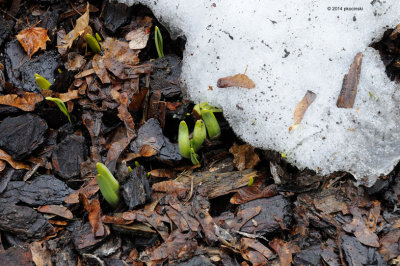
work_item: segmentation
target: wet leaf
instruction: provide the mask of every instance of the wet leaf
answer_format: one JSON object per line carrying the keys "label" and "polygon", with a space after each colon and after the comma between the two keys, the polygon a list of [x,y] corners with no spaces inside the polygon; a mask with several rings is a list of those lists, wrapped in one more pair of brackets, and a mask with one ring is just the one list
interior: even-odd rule
{"label": "wet leaf", "polygon": [[255,185],[246,187],[239,189],[237,193],[234,194],[230,200],[231,205],[232,204],[240,204],[245,203],[252,200],[262,198],[266,198],[274,196],[277,194],[277,186],[274,184],[263,188],[258,185]]}
{"label": "wet leaf", "polygon": [[6,161],[15,169],[24,169],[28,170],[32,168],[28,165],[21,162],[20,162],[13,160],[11,156],[4,151],[0,149],[0,160],[2,160]]}
{"label": "wet leaf", "polygon": [[24,111],[33,111],[35,108],[36,103],[43,101],[43,96],[37,93],[26,92],[22,97],[15,94],[9,94],[2,96],[0,96],[0,104],[2,104],[16,107]]}
{"label": "wet leaf", "polygon": [[233,87],[239,87],[251,89],[255,87],[255,84],[247,75],[243,74],[237,74],[233,76],[229,76],[222,78],[218,79],[217,84],[217,86],[220,88]]}
{"label": "wet leaf", "polygon": [[350,67],[348,74],[345,75],[343,81],[342,88],[337,101],[337,107],[342,108],[353,108],[357,91],[361,69],[362,59],[362,54],[360,51],[355,57]]}
{"label": "wet leaf", "polygon": [[73,30],[71,31],[66,35],[64,37],[59,48],[62,48],[67,49],[71,47],[73,43],[73,41],[77,38],[82,34],[83,34],[88,26],[89,20],[89,1],[87,4],[86,11],[81,17],[77,19],[76,24]]}
{"label": "wet leaf", "polygon": [[281,266],[290,266],[293,261],[292,256],[293,253],[297,253],[301,251],[300,250],[298,246],[292,243],[286,242],[283,240],[277,238],[273,238],[275,239],[270,243],[270,247],[275,250],[278,254],[279,255],[280,263]]}
{"label": "wet leaf", "polygon": [[128,33],[125,37],[126,40],[130,41],[129,44],[129,48],[132,49],[142,49],[146,47],[150,34],[150,27],[140,27]]}
{"label": "wet leaf", "polygon": [[288,128],[290,132],[292,130],[299,126],[306,112],[309,107],[313,102],[316,98],[318,96],[313,92],[309,90],[308,90],[305,95],[302,99],[297,105],[294,112],[294,124]]}
{"label": "wet leaf", "polygon": [[39,212],[44,213],[53,214],[57,215],[66,219],[73,219],[73,215],[71,211],[67,208],[61,205],[43,205],[45,206],[40,206],[38,209]]}
{"label": "wet leaf", "polygon": [[234,164],[236,168],[240,171],[244,171],[243,170],[252,168],[257,165],[257,164],[260,160],[259,157],[254,151],[255,148],[247,144],[241,145],[237,145],[235,142],[234,144],[229,150],[234,156]]}
{"label": "wet leaf", "polygon": [[46,48],[46,42],[50,40],[47,34],[48,30],[40,27],[32,27],[21,31],[16,37],[27,53],[29,57],[30,60],[32,56],[32,55],[38,51],[40,49],[45,50]]}

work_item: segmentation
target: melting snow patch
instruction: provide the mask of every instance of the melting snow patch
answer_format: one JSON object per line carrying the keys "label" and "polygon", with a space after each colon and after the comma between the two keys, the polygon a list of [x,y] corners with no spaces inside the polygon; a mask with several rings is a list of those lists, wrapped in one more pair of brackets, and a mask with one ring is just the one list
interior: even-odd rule
{"label": "melting snow patch", "polygon": [[[285,152],[289,161],[300,168],[310,168],[321,174],[328,174],[337,171],[351,172],[361,184],[372,185],[380,175],[389,173],[400,158],[400,86],[390,81],[385,73],[385,68],[377,51],[369,47],[371,43],[380,39],[386,29],[395,27],[399,23],[400,0],[377,1],[355,0],[288,0],[284,1],[266,0],[252,1],[232,0],[228,1],[146,0],[126,0],[127,4],[141,3],[150,7],[158,19],[170,29],[173,36],[185,36],[187,40],[184,58],[182,79],[187,87],[191,99],[195,102],[206,102],[223,108],[224,114],[234,130],[243,140],[257,147]],[[343,81],[357,52],[364,53],[358,89],[353,109],[337,108],[336,103]],[[244,72],[248,64],[248,69],[246,73],[256,84],[255,89],[233,88],[217,88],[216,83],[219,78]],[[314,92],[317,96],[306,112],[302,121],[298,127],[289,132],[288,128],[293,124],[294,109],[308,90]],[[208,90],[209,85],[215,89]]]}

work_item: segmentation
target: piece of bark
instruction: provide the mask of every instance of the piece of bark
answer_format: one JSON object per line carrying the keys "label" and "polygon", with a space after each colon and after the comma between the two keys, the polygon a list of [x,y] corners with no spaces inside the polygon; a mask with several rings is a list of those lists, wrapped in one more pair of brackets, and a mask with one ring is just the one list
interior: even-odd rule
{"label": "piece of bark", "polygon": [[76,249],[80,254],[86,253],[100,246],[106,239],[110,232],[107,226],[104,226],[105,232],[104,236],[102,237],[95,237],[92,230],[91,226],[89,222],[88,222],[84,224],[78,223],[74,229],[73,236],[73,242]]}
{"label": "piece of bark", "polygon": [[362,54],[360,51],[355,57],[350,67],[348,74],[345,75],[343,81],[342,88],[337,101],[337,107],[342,108],[353,108],[357,91],[361,69],[362,59]]}
{"label": "piece of bark", "polygon": [[143,205],[147,201],[151,201],[151,192],[148,180],[145,174],[143,166],[135,168],[129,175],[129,177],[126,182],[122,186],[121,193],[124,200],[129,210],[132,210],[140,205]]}
{"label": "piece of bark", "polygon": [[33,265],[32,255],[30,249],[26,247],[14,246],[15,247],[10,247],[9,249],[0,252],[0,260],[2,265]]}

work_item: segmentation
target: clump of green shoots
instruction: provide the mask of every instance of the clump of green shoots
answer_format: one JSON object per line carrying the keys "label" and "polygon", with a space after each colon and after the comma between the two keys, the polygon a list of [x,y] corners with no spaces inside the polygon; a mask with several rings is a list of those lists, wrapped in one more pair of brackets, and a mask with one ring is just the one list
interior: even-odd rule
{"label": "clump of green shoots", "polygon": [[106,201],[115,209],[118,205],[120,201],[119,190],[119,183],[114,177],[108,168],[102,163],[97,163],[96,166],[98,174],[97,177],[97,182],[100,189],[101,193]]}
{"label": "clump of green shoots", "polygon": [[90,34],[86,34],[85,37],[85,39],[87,43],[90,48],[94,53],[98,53],[101,52],[100,44],[99,43],[97,38],[99,38],[101,39],[99,35],[97,34],[96,33],[96,38],[94,37]]}
{"label": "clump of green shoots", "polygon": [[35,80],[37,84],[40,89],[48,90],[52,85],[48,80],[36,73],[34,74]]}
{"label": "clump of green shoots", "polygon": [[199,164],[198,156],[196,153],[201,147],[207,136],[207,131],[209,137],[211,140],[215,139],[219,137],[221,132],[220,127],[213,113],[214,112],[222,112],[222,110],[215,108],[211,106],[206,103],[196,104],[192,111],[197,118],[201,117],[202,119],[197,120],[193,132],[193,136],[190,140],[188,127],[185,121],[181,121],[179,126],[178,139],[178,144],[180,153],[184,158],[191,159],[192,163],[195,165]]}
{"label": "clump of green shoots", "polygon": [[164,57],[163,46],[163,39],[160,31],[158,27],[159,26],[155,26],[155,42],[156,48],[159,58],[160,58]]}
{"label": "clump of green shoots", "polygon": [[64,103],[61,99],[57,98],[49,97],[44,98],[49,101],[51,101],[55,103],[58,107],[62,113],[66,115],[70,123],[71,123],[71,121],[69,113]]}

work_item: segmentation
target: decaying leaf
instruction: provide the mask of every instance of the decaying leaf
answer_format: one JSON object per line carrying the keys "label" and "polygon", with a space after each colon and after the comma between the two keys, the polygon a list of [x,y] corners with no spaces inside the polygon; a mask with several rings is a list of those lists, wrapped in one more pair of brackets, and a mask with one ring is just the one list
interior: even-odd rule
{"label": "decaying leaf", "polygon": [[92,178],[90,182],[86,185],[68,196],[64,201],[65,203],[70,204],[74,204],[79,203],[79,194],[83,194],[88,198],[89,198],[95,194],[96,194],[99,189],[96,178]]}
{"label": "decaying leaf", "polygon": [[105,232],[101,217],[102,217],[100,205],[100,203],[98,199],[94,199],[90,201],[88,199],[83,193],[79,194],[79,200],[82,202],[85,209],[89,214],[88,219],[95,237],[99,237],[104,236]]}
{"label": "decaying leaf", "polygon": [[400,229],[396,229],[390,231],[386,234],[382,236],[379,242],[380,242],[380,247],[379,251],[381,255],[383,255],[387,262],[388,261],[400,255],[400,251],[399,247],[400,247],[399,243],[400,239]]}
{"label": "decaying leaf", "polygon": [[237,74],[233,76],[229,76],[222,78],[221,78],[217,81],[217,85],[219,88],[234,87],[239,87],[251,89],[255,87],[255,84],[247,75],[243,74]]}
{"label": "decaying leaf", "polygon": [[71,47],[73,43],[73,41],[77,38],[82,34],[83,34],[88,26],[89,22],[89,1],[87,4],[86,11],[81,17],[77,19],[76,24],[73,30],[68,33],[68,34],[64,36],[63,40],[61,42],[61,46],[58,48],[63,48],[67,49]]}
{"label": "decaying leaf", "polygon": [[296,245],[277,238],[273,238],[275,239],[270,243],[270,247],[276,251],[278,253],[280,261],[280,265],[283,266],[290,266],[293,261],[292,258],[292,254],[295,253],[300,252],[300,248]]}
{"label": "decaying leaf", "polygon": [[75,52],[70,52],[68,55],[68,60],[66,66],[67,70],[71,71],[75,71],[79,70],[85,65],[86,61],[83,56]]}
{"label": "decaying leaf", "polygon": [[249,145],[250,144],[239,145],[235,143],[234,144],[228,151],[234,155],[234,164],[236,168],[240,171],[244,171],[243,170],[252,168],[257,165],[257,164],[260,160],[259,157],[254,151],[255,148]]}
{"label": "decaying leaf", "polygon": [[362,54],[360,51],[355,57],[350,67],[348,74],[345,75],[343,81],[342,88],[337,101],[337,107],[342,108],[353,108],[357,91],[361,69],[362,59]]}
{"label": "decaying leaf", "polygon": [[12,157],[4,151],[0,149],[0,160],[2,160],[6,161],[15,169],[24,169],[28,170],[32,168],[28,165],[21,162],[18,162],[12,159]]}
{"label": "decaying leaf", "polygon": [[155,169],[151,171],[150,170],[149,175],[155,177],[159,177],[174,178],[176,174],[174,170],[172,169]]}
{"label": "decaying leaf", "polygon": [[36,266],[48,266],[52,265],[52,260],[51,251],[50,251],[46,242],[42,240],[43,241],[32,242],[29,246],[32,255],[32,259]]}
{"label": "decaying leaf", "polygon": [[53,214],[57,215],[66,219],[73,219],[73,215],[71,211],[67,208],[61,205],[43,205],[45,206],[40,206],[38,209],[39,212],[44,213]]}
{"label": "decaying leaf", "polygon": [[35,108],[36,103],[43,101],[43,96],[37,93],[26,92],[22,97],[19,96],[15,94],[9,94],[2,96],[0,96],[0,104],[2,104],[16,107],[24,111],[33,111]]}
{"label": "decaying leaf", "polygon": [[273,256],[273,252],[268,248],[266,247],[261,243],[255,239],[247,238],[245,237],[241,239],[241,248],[242,250],[246,250],[249,248],[251,248],[259,252],[260,253],[267,259]]}
{"label": "decaying leaf", "polygon": [[137,49],[142,49],[146,47],[150,34],[150,27],[140,27],[128,33],[125,37],[126,40],[130,41],[129,44],[129,48],[132,49],[136,50]]}
{"label": "decaying leaf", "polygon": [[47,34],[48,30],[41,27],[32,27],[21,31],[16,37],[25,50],[29,57],[29,59],[31,59],[32,55],[38,51],[40,49],[46,50],[46,42],[50,40]]}
{"label": "decaying leaf", "polygon": [[231,205],[232,204],[240,204],[245,203],[249,201],[261,198],[265,198],[275,196],[277,193],[277,186],[274,184],[268,186],[263,188],[259,185],[255,185],[246,187],[239,189],[237,193],[234,194],[230,200]]}
{"label": "decaying leaf", "polygon": [[303,118],[305,113],[309,107],[313,102],[316,98],[317,95],[313,92],[309,90],[308,90],[305,95],[302,99],[297,105],[294,112],[294,124],[288,128],[290,132],[292,130],[299,126]]}

